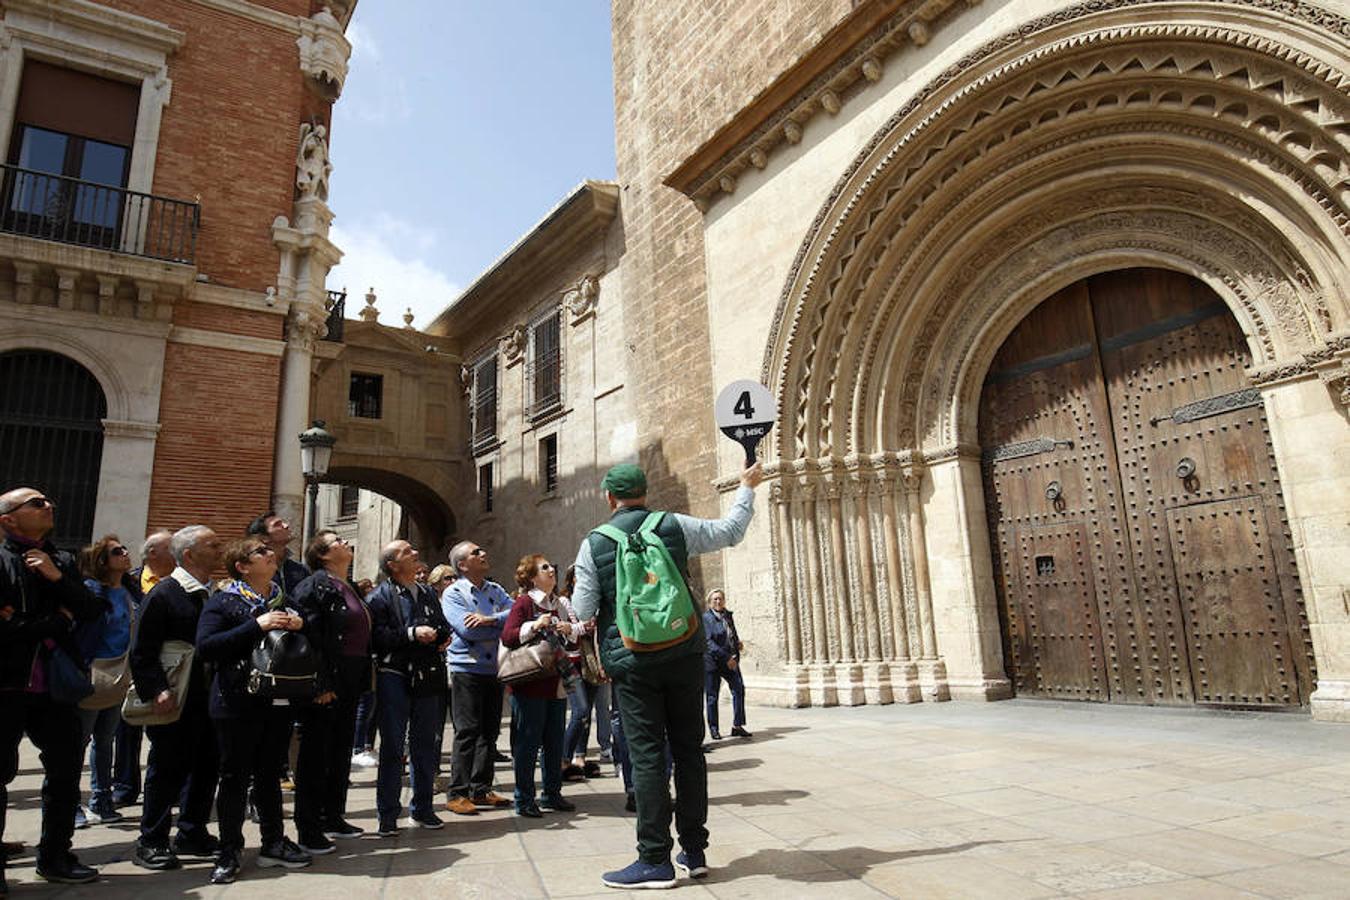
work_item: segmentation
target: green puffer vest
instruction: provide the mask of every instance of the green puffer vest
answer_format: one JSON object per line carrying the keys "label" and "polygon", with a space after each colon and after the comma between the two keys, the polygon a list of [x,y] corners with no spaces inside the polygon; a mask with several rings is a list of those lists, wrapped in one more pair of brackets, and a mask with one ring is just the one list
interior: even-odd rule
{"label": "green puffer vest", "polygon": [[[610,675],[622,675],[637,668],[659,665],[670,660],[693,654],[703,655],[706,645],[701,615],[697,616],[698,624],[696,633],[686,641],[666,649],[649,652],[633,652],[624,645],[616,624],[615,569],[617,546],[612,539],[593,533],[588,538],[590,550],[596,567],[600,594],[599,610],[597,618],[598,648],[602,664]],[[656,531],[688,585],[688,557],[683,532],[673,515],[666,514]],[[614,512],[609,524],[628,534],[636,532],[651,510],[640,507],[631,507]],[[694,598],[696,611],[700,609],[698,598]]]}

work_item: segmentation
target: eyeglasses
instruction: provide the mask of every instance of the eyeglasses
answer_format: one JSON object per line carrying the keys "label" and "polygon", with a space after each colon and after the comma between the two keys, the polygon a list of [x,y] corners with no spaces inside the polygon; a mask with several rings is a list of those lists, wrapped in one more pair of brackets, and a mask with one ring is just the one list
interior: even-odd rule
{"label": "eyeglasses", "polygon": [[350,541],[340,537],[333,540],[327,544],[326,550],[330,550],[336,546],[341,546],[350,547]]}
{"label": "eyeglasses", "polygon": [[246,554],[250,557],[257,556],[266,556],[274,553],[274,550],[269,546],[264,545],[253,550]]}
{"label": "eyeglasses", "polygon": [[475,549],[468,554],[471,556],[487,556],[487,551],[483,548],[480,547]]}
{"label": "eyeglasses", "polygon": [[123,546],[114,546],[108,550],[108,555],[112,557],[120,557],[129,555],[129,552],[127,548]]}
{"label": "eyeglasses", "polygon": [[555,565],[545,562],[538,565],[539,570],[545,572],[551,572],[556,571]]}

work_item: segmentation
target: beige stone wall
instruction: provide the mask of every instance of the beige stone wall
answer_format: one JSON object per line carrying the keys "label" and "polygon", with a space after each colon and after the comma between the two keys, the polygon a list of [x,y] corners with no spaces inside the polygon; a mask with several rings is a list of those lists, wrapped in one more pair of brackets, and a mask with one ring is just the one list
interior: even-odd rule
{"label": "beige stone wall", "polygon": [[[887,55],[878,77],[803,121],[798,143],[778,143],[760,167],[745,168],[712,199],[704,220],[710,385],[767,372],[768,384],[805,408],[777,434],[814,450],[790,453],[779,470],[809,488],[793,500],[762,504],[745,545],[722,555],[728,596],[755,651],[746,658],[751,693],[768,702],[881,702],[928,697],[1006,696],[973,415],[987,360],[1017,320],[1055,288],[1102,268],[1162,264],[1203,278],[1224,297],[1247,332],[1268,404],[1321,677],[1312,705],[1320,717],[1344,717],[1350,699],[1346,610],[1350,475],[1326,441],[1350,446],[1341,381],[1313,370],[1348,365],[1345,230],[1318,212],[1295,173],[1252,162],[1266,145],[1228,154],[1226,136],[1171,138],[1209,117],[1189,102],[1216,90],[1260,91],[1241,79],[1211,87],[1201,67],[1160,133],[1116,141],[1090,134],[1053,141],[1093,116],[1089,108],[1042,99],[1063,72],[1056,70],[1042,93],[1027,90],[1036,47],[1102,46],[1113,67],[1142,51],[1149,61],[1171,39],[1235,72],[1250,61],[1235,50],[1287,61],[1308,53],[1343,71],[1350,47],[1308,9],[1296,17],[1274,4],[1175,4],[1165,14],[1143,5],[1109,4],[1086,20],[1047,0],[990,1],[952,8],[922,36]],[[836,622],[847,604],[863,635],[862,609],[875,598],[883,629],[907,628],[909,640],[881,638],[882,658],[914,657],[902,665],[873,664],[860,637],[850,658]],[[1000,95],[981,78],[1024,52],[1022,68],[999,74],[1012,100],[1034,108],[1024,127],[972,137],[981,121],[997,121]],[[1123,107],[1097,113],[1104,127],[1159,121],[1163,88],[1158,90],[1133,113]],[[1311,122],[1319,149],[1294,165],[1350,167],[1350,154]],[[739,449],[720,439],[714,444],[717,477],[728,480],[739,466]],[[1281,132],[1298,132],[1301,102],[1267,110]],[[1320,109],[1337,105],[1335,94],[1291,73],[1287,82],[1319,96]],[[1099,140],[1093,162],[1073,163],[1075,141]],[[1129,45],[1095,38],[1147,25]],[[1268,138],[1255,124],[1234,120],[1231,127],[1254,141]],[[793,615],[807,628],[824,614],[819,636],[793,635]],[[1117,149],[1128,145],[1157,155],[1155,168]],[[1037,36],[1000,44],[1000,38],[1032,22]],[[926,591],[936,647],[923,648]],[[809,364],[800,363],[805,344],[816,348]],[[1295,381],[1273,378],[1287,365]],[[1043,235],[1007,259],[1001,254]],[[894,549],[881,526],[892,524]],[[842,519],[843,541],[830,533]]]}
{"label": "beige stone wall", "polygon": [[[711,408],[715,392],[705,300],[704,261],[700,218],[691,201],[660,183],[690,154],[852,8],[848,0],[803,3],[780,0],[723,0],[694,4],[615,0],[613,7],[614,70],[618,167],[627,237],[622,273],[629,322],[625,340],[631,345],[640,455],[651,481],[653,504],[705,516],[716,514],[716,497],[709,486],[716,473]],[[715,560],[702,566],[710,584],[721,577]]]}

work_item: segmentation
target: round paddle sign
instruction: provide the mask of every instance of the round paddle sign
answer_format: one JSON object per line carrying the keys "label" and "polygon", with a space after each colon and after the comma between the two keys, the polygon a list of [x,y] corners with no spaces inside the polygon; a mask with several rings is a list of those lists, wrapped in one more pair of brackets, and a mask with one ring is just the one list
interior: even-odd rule
{"label": "round paddle sign", "polygon": [[745,380],[732,383],[723,389],[718,396],[715,405],[715,421],[723,433],[743,446],[746,454],[746,466],[753,465],[756,460],[756,446],[767,434],[776,420],[776,405],[770,390],[757,382]]}

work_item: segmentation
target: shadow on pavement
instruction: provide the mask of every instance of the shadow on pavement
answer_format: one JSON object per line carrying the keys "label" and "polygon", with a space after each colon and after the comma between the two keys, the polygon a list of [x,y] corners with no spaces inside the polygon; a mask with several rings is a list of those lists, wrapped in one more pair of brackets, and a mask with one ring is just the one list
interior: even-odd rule
{"label": "shadow on pavement", "polygon": [[[858,846],[830,850],[786,849],[763,849],[714,870],[713,878],[720,883],[759,875],[773,875],[781,879],[814,883],[825,881],[849,881],[862,877],[873,867],[909,859],[957,854],[982,846],[1017,842],[1011,841],[988,840],[967,842],[945,846],[895,851],[884,851]],[[815,859],[831,867],[828,871],[822,870]]]}
{"label": "shadow on pavement", "polygon": [[758,791],[718,796],[709,798],[709,805],[735,805],[748,807],[763,806],[786,806],[790,801],[803,799],[811,795],[810,792],[794,789]]}
{"label": "shadow on pavement", "polygon": [[761,758],[740,758],[721,761],[709,761],[706,767],[708,772],[725,772],[746,770],[760,767],[764,764]]}

